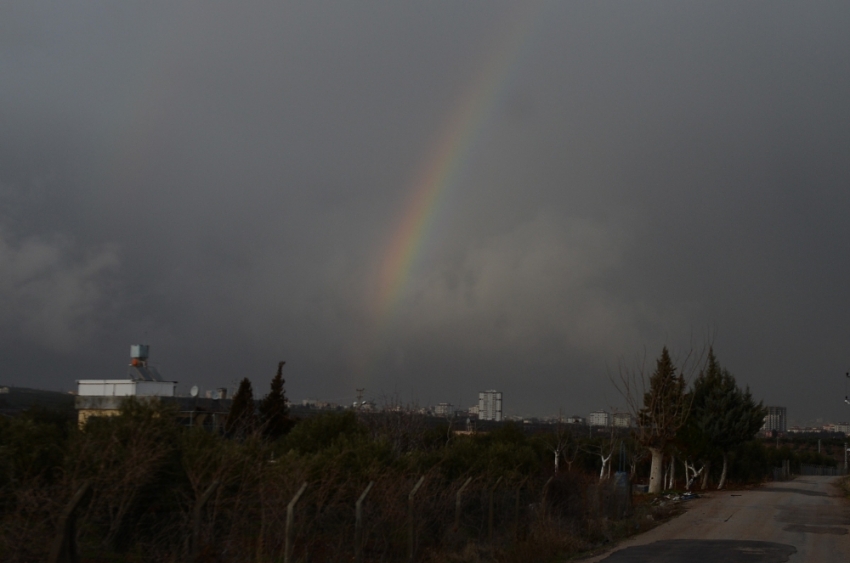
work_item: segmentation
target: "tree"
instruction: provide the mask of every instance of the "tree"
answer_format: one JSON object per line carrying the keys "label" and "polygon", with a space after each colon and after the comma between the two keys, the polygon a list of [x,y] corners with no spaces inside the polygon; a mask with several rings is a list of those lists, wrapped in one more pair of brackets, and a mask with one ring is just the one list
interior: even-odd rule
{"label": "tree", "polygon": [[225,425],[225,432],[230,435],[238,437],[244,437],[255,429],[256,423],[256,412],[251,381],[247,378],[243,378],[236,393],[235,393]]}
{"label": "tree", "polygon": [[708,406],[710,391],[718,386],[720,381],[721,370],[712,349],[710,347],[706,368],[702,370],[694,382],[690,393],[691,411],[686,424],[681,428],[676,440],[676,444],[683,458],[686,477],[686,488],[690,489],[691,484],[699,475],[703,475],[703,481],[702,488],[705,489],[711,465],[711,458],[716,455],[716,448],[705,428],[706,418],[711,410]]}
{"label": "tree", "polygon": [[282,361],[278,365],[277,372],[271,383],[270,391],[261,401],[258,407],[263,433],[265,437],[275,440],[287,433],[291,427],[291,423],[284,390],[284,380],[282,377],[282,368],[286,362]]}
{"label": "tree", "polygon": [[638,413],[637,439],[651,453],[651,463],[649,493],[660,493],[662,486],[662,465],[665,452],[687,420],[690,406],[689,398],[685,391],[684,377],[677,370],[665,346],[656,363],[656,369],[649,379],[649,389],[643,395],[643,406]]}
{"label": "tree", "polygon": [[615,428],[611,426],[609,436],[602,436],[597,439],[591,439],[588,443],[588,447],[587,452],[599,457],[601,463],[601,467],[599,477],[600,481],[610,478],[611,470],[611,461],[614,452],[619,442],[615,432]]}
{"label": "tree", "polygon": [[560,467],[560,460],[563,450],[569,442],[572,434],[564,428],[561,414],[559,412],[559,417],[551,441],[550,448],[554,456],[554,474],[557,475]]}
{"label": "tree", "polygon": [[122,551],[131,539],[133,531],[154,499],[152,495],[146,494],[150,487],[159,488],[173,476],[174,467],[168,467],[174,459],[173,453],[178,449],[179,428],[176,423],[176,411],[173,407],[156,402],[148,402],[135,397],[126,397],[121,404],[118,416],[90,417],[86,422],[84,432],[74,434],[70,445],[68,473],[78,479],[89,479],[92,484],[91,508],[84,518],[89,525],[104,526],[103,544]]}
{"label": "tree", "polygon": [[718,489],[724,488],[728,469],[728,452],[752,439],[761,427],[765,413],[762,403],[756,404],[748,387],[744,390],[740,389],[730,372],[720,366],[712,350],[710,350],[707,367],[694,382],[693,414],[689,426],[689,436],[701,445],[703,457],[720,454],[723,460],[723,466]]}

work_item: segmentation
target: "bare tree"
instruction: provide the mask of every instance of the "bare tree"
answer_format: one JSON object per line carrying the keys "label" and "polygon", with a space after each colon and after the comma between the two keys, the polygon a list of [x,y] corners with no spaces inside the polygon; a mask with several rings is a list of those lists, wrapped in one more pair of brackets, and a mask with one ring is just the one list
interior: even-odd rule
{"label": "bare tree", "polygon": [[559,412],[559,417],[554,430],[554,443],[552,449],[554,456],[554,472],[556,476],[559,472],[560,460],[565,448],[566,448],[571,440],[571,433],[564,427],[562,413]]}
{"label": "bare tree", "polygon": [[610,429],[610,435],[605,436],[594,442],[590,442],[586,451],[599,457],[601,461],[601,467],[599,477],[600,481],[610,478],[611,470],[611,461],[614,452],[619,441],[616,436],[613,425]]}
{"label": "bare tree", "polygon": [[143,488],[155,479],[176,446],[177,429],[172,410],[154,402],[142,402],[131,396],[122,403],[120,415],[112,417],[93,417],[87,421],[84,431],[78,434],[72,446],[72,464],[69,468],[69,476],[72,482],[91,478],[94,490],[91,503],[83,517],[83,522],[98,517],[103,519],[107,532],[104,539],[104,545],[116,546],[140,498]]}

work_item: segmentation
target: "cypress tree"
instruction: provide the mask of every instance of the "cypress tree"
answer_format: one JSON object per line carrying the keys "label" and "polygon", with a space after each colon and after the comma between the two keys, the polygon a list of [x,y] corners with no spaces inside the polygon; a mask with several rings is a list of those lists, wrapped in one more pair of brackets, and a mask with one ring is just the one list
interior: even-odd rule
{"label": "cypress tree", "polygon": [[277,372],[271,383],[270,391],[262,400],[259,405],[259,413],[264,435],[268,438],[274,440],[286,434],[290,428],[291,424],[288,411],[284,389],[284,380],[282,377],[282,369],[285,363],[282,360],[278,365]]}
{"label": "cypress tree", "polygon": [[683,376],[676,373],[677,369],[672,360],[665,346],[656,363],[656,369],[649,379],[649,389],[644,395],[644,405],[638,414],[638,441],[651,452],[651,464],[649,493],[657,493],[661,491],[661,466],[664,453],[675,439],[687,419],[690,405],[689,397],[685,392],[685,382]]}
{"label": "cypress tree", "polygon": [[[698,436],[703,445],[702,452],[707,464],[713,454],[722,456],[723,464],[718,490],[724,487],[728,466],[728,453],[753,438],[760,428],[765,414],[764,409],[761,403],[756,404],[748,387],[743,390],[739,388],[733,375],[726,369],[721,367],[711,349],[707,368],[697,379],[694,384],[694,399],[692,419],[693,434]],[[706,469],[703,484],[705,489],[708,473]]]}
{"label": "cypress tree", "polygon": [[251,383],[248,378],[243,378],[235,395],[234,396],[225,426],[225,430],[228,435],[243,437],[254,430],[256,420],[255,405],[253,397],[253,392]]}

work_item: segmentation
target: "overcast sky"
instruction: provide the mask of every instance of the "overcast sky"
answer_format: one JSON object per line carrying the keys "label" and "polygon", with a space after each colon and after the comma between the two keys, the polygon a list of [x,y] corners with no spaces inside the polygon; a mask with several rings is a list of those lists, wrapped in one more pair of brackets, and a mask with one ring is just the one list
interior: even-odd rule
{"label": "overcast sky", "polygon": [[[571,414],[624,406],[609,378],[645,354],[650,364],[665,344],[680,355],[712,343],[720,362],[767,404],[788,406],[789,419],[849,420],[844,373],[850,368],[850,8],[848,2],[321,2],[50,2],[4,1],[0,13],[0,384],[72,390],[76,379],[123,377],[132,343],[150,343],[153,363],[184,391],[196,383],[204,390],[251,378],[257,394],[264,393],[280,359],[284,361],[288,397],[348,401],[364,386],[367,397],[430,404],[444,401],[468,407],[484,389],[501,389],[508,414]],[[408,248],[409,262],[392,263],[392,248]],[[409,235],[405,217],[422,219],[421,229]],[[423,189],[431,189],[435,200],[416,209]],[[381,272],[390,271],[397,283],[391,296]]]}

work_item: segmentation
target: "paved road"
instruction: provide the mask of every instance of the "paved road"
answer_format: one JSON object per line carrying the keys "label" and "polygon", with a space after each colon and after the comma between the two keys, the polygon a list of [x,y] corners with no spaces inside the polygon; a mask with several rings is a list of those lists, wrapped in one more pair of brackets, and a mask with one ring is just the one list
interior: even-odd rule
{"label": "paved road", "polygon": [[589,559],[587,563],[599,562],[610,563],[679,563],[783,563],[850,563],[850,505],[831,484],[836,478],[805,476],[788,482],[771,484],[749,491],[713,492],[710,497],[694,500],[686,513],[657,528],[623,543],[611,552]]}

